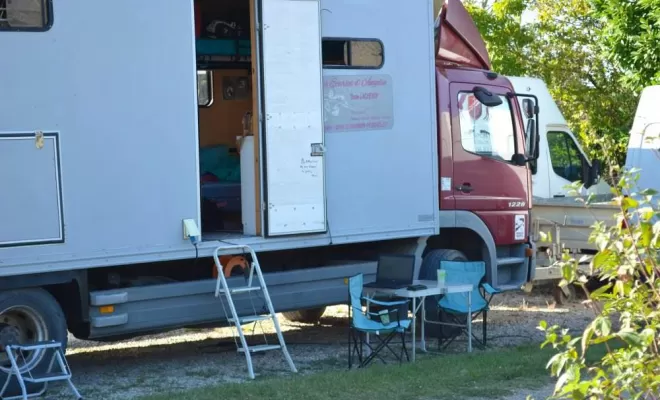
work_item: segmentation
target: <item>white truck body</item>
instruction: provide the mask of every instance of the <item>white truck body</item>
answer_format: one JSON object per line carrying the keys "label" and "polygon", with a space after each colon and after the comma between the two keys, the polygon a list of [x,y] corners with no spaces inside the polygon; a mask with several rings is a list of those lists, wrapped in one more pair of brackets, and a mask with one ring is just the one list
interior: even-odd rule
{"label": "white truck body", "polygon": [[638,189],[651,189],[660,192],[660,178],[658,178],[657,173],[660,169],[660,85],[647,87],[642,91],[630,135],[625,167],[629,169],[635,168],[640,170],[637,185]]}
{"label": "white truck body", "polygon": [[[195,255],[195,249],[184,236],[182,220],[193,219],[203,231],[198,256],[209,256],[221,239],[270,250],[433,235],[438,233],[437,144],[435,106],[432,5],[402,9],[396,14],[365,4],[323,4],[317,0],[304,1],[272,0],[264,2],[263,58],[260,62],[265,83],[261,88],[267,142],[262,148],[267,174],[261,185],[264,203],[259,223],[268,237],[206,233],[200,215],[199,150],[195,44],[192,1],[175,2],[167,7],[154,0],[116,2],[111,6],[91,1],[53,1],[53,25],[45,32],[1,32],[0,45],[8,54],[22,54],[2,61],[0,108],[6,111],[0,121],[0,253],[0,276],[188,258]],[[380,98],[370,104],[372,116],[392,119],[385,129],[342,129],[324,133],[324,87],[358,81],[378,92]],[[374,37],[388,43],[387,54],[397,54],[379,69],[321,69],[320,60],[321,37]],[[411,41],[397,40],[398,33],[388,28],[401,17],[412,23],[410,34],[418,39]],[[309,156],[316,143],[326,148],[324,156]],[[299,24],[288,24],[291,15],[301,16]],[[288,54],[301,62],[293,64],[281,58]],[[352,90],[338,87],[335,92],[350,96]],[[305,71],[289,72],[298,64],[306,66]],[[256,195],[252,186],[252,196],[242,196],[248,203]],[[329,122],[340,125],[344,114]]]}

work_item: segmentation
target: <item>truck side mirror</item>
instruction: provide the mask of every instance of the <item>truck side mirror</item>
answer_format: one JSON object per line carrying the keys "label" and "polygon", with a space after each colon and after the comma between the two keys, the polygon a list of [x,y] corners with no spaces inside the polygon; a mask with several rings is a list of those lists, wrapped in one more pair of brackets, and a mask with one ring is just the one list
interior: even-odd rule
{"label": "truck side mirror", "polygon": [[591,166],[585,157],[582,157],[582,181],[585,188],[589,188],[597,183],[600,177],[601,164],[600,160],[592,160]]}
{"label": "truck side mirror", "polygon": [[528,141],[527,157],[533,160],[538,159],[539,155],[539,150],[540,138],[537,128],[536,120],[532,118],[528,118],[526,130],[526,137]]}
{"label": "truck side mirror", "polygon": [[488,107],[494,107],[498,106],[502,104],[502,100],[500,96],[496,95],[484,88],[479,86],[475,86],[473,90],[475,96],[479,102]]}
{"label": "truck side mirror", "polygon": [[600,179],[600,177],[602,165],[600,160],[594,159],[593,161],[592,159],[592,164],[590,170],[590,175],[589,179],[590,181],[590,185],[594,185],[597,184]]}
{"label": "truck side mirror", "polygon": [[534,105],[533,101],[529,98],[525,98],[522,102],[523,110],[524,114],[527,119],[529,119],[533,118],[535,114]]}

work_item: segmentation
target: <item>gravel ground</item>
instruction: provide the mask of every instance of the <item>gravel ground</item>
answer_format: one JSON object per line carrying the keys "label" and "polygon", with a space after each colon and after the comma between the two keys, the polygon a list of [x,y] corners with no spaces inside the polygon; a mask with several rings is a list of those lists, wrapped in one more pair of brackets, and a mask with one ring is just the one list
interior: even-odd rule
{"label": "gravel ground", "polygon": [[[179,330],[163,334],[142,337],[121,342],[103,343],[83,341],[70,337],[67,358],[74,374],[74,382],[86,399],[128,399],[159,392],[186,389],[229,382],[244,382],[247,377],[244,357],[237,355],[230,328]],[[590,318],[590,311],[577,301],[556,307],[547,291],[536,289],[532,294],[518,293],[506,293],[494,297],[488,323],[490,345],[495,347],[512,346],[533,342],[540,343],[544,337],[536,328],[542,318],[550,324],[559,324],[574,330],[582,330]],[[330,369],[345,368],[347,353],[347,310],[345,306],[329,307],[319,325],[298,324],[280,318],[288,348],[300,373],[307,374]],[[288,374],[287,366],[279,350],[253,356],[253,364],[257,376]],[[69,392],[60,386],[53,386],[49,392],[52,398],[71,398]],[[552,385],[533,395],[536,400],[545,399],[552,391]],[[269,343],[276,343],[271,326],[264,325]],[[263,344],[264,335],[256,334],[250,338],[253,344]],[[464,351],[465,343],[457,343],[455,351]],[[511,399],[525,399],[527,394],[521,392]],[[474,326],[480,331],[479,323]]]}

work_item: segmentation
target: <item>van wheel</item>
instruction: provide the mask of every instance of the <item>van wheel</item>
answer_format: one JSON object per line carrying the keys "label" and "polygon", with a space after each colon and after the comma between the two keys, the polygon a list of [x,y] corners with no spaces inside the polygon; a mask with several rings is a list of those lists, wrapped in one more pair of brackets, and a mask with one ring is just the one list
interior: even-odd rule
{"label": "van wheel", "polygon": [[[4,382],[10,369],[10,363],[5,350],[5,345],[20,344],[28,344],[53,340],[61,342],[64,351],[67,345],[68,336],[65,316],[60,306],[53,296],[43,289],[25,289],[0,292],[0,381]],[[44,372],[48,367],[50,354],[42,350],[36,350],[25,352],[22,359],[17,360],[18,366],[21,372],[28,371],[38,374]],[[12,383],[4,397],[21,394],[17,384]],[[44,384],[35,384],[31,385],[26,383],[28,392],[40,391]]]}
{"label": "van wheel", "polygon": [[292,322],[315,324],[319,322],[327,307],[320,307],[318,308],[314,308],[298,310],[294,311],[284,312],[283,315],[286,319]]}
{"label": "van wheel", "polygon": [[[451,249],[436,249],[428,252],[424,257],[420,268],[419,277],[420,280],[426,280],[437,281],[437,270],[440,266],[440,261],[469,261],[465,254],[460,251]],[[430,297],[426,299],[425,308],[427,320],[439,320],[439,315],[438,301],[437,297]],[[448,335],[452,327],[447,327],[442,325],[427,323],[425,327],[425,331],[430,337],[439,336],[443,332]],[[417,320],[421,322],[421,309],[417,316]]]}

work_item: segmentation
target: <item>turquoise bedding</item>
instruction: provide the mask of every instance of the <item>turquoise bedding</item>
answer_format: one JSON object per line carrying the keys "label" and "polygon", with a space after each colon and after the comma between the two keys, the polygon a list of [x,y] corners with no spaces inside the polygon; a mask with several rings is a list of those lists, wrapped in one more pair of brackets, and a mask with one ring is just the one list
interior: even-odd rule
{"label": "turquoise bedding", "polygon": [[220,182],[225,182],[240,183],[240,160],[238,154],[229,152],[229,146],[221,145],[217,146],[205,147],[200,149],[200,175],[211,174],[215,176]]}

